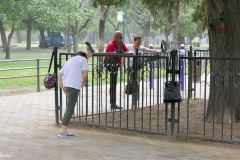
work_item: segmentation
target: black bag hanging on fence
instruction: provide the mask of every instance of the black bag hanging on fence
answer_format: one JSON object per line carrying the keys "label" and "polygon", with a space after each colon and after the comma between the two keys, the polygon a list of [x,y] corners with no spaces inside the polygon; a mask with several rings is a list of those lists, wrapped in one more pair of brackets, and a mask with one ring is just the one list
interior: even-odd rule
{"label": "black bag hanging on fence", "polygon": [[164,103],[168,103],[181,102],[182,100],[180,91],[180,87],[179,82],[173,81],[168,81],[166,82],[165,83],[164,99]]}
{"label": "black bag hanging on fence", "polygon": [[125,94],[130,95],[133,93],[133,84],[131,80],[130,79],[127,83],[125,90]]}
{"label": "black bag hanging on fence", "polygon": [[56,73],[51,74],[50,72],[51,70],[52,62],[54,57],[55,51],[55,47],[54,50],[53,50],[49,66],[48,70],[48,74],[45,76],[44,81],[44,86],[48,89],[54,88],[56,86],[57,78]]}

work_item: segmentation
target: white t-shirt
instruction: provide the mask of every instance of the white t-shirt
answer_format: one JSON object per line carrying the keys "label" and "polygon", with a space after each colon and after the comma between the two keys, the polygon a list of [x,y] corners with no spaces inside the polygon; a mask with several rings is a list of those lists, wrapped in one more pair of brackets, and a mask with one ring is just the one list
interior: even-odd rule
{"label": "white t-shirt", "polygon": [[63,86],[66,87],[74,88],[80,90],[82,83],[82,71],[88,71],[88,64],[86,58],[79,56],[74,56],[66,62],[60,71],[60,72],[63,76]]}
{"label": "white t-shirt", "polygon": [[[150,51],[150,49],[145,47],[140,46],[138,49],[138,53],[139,55],[148,54]],[[129,44],[128,46],[127,44],[127,47],[129,51],[128,53],[130,53],[134,55],[136,55],[136,52],[133,44]],[[133,57],[129,58],[129,66],[132,66],[133,64],[133,58],[131,58]]]}
{"label": "white t-shirt", "polygon": [[[150,52],[150,49],[145,47],[140,46],[138,49],[139,56],[140,55],[142,55],[143,53],[147,53],[146,54]],[[136,52],[135,54],[135,49],[133,44],[129,44],[128,46],[127,44],[127,47],[129,51],[129,53],[133,53],[135,56]]]}

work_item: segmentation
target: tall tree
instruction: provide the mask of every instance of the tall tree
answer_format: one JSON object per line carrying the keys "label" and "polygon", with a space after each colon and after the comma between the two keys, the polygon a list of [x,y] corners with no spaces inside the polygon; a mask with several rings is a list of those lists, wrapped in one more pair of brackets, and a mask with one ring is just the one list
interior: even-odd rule
{"label": "tall tree", "polygon": [[33,23],[34,19],[30,16],[25,20],[25,22],[27,26],[27,37],[26,50],[31,50],[31,44],[32,30]]}
{"label": "tall tree", "polygon": [[[16,29],[16,25],[19,18],[20,18],[18,13],[19,9],[19,4],[13,0],[9,0],[11,1],[3,1],[3,2],[0,7],[0,30],[2,41],[3,47],[3,51],[7,53],[6,54],[5,58],[8,59],[10,58],[10,50],[12,38],[14,33]],[[10,26],[10,32],[7,37],[6,31],[6,27],[9,26]]]}
{"label": "tall tree", "polygon": [[3,48],[3,52],[7,51],[6,50],[7,44],[7,38],[5,29],[5,25],[4,25],[6,20],[4,19],[6,19],[6,15],[5,14],[1,14],[0,17],[0,29],[2,44]]}
{"label": "tall tree", "polygon": [[[73,37],[74,46],[73,47],[74,52],[77,52],[79,49],[79,45],[78,47],[79,41],[79,34],[84,28],[88,27],[88,26],[92,19],[95,15],[92,8],[90,7],[91,5],[89,0],[77,0],[73,1],[65,0],[61,0],[62,4],[63,5],[59,8],[63,8],[62,13],[59,13],[64,17],[62,18],[65,22],[65,28],[66,36],[65,41],[67,44],[67,40],[70,35]],[[71,52],[71,47],[72,46],[68,45],[68,52]]]}
{"label": "tall tree", "polygon": [[104,43],[105,27],[105,21],[106,23],[107,14],[109,10],[109,7],[111,6],[106,6],[101,4],[100,7],[100,14],[99,29],[99,37],[98,48],[99,52],[104,52]]}
{"label": "tall tree", "polygon": [[[173,35],[173,48],[178,48],[179,44],[180,44],[179,39],[180,31],[180,27],[179,18],[181,5],[187,4],[188,3],[193,1],[189,0],[142,0],[143,3],[150,9],[153,14],[157,14],[160,10],[165,10],[165,13],[169,15],[167,16],[171,16],[171,23],[172,21],[171,27]],[[192,0],[194,1],[196,0]]]}
{"label": "tall tree", "polygon": [[155,30],[159,32],[164,34],[165,38],[165,41],[167,45],[167,49],[169,46],[169,36],[171,32],[172,28],[171,29],[172,20],[171,15],[167,14],[166,11],[167,10],[159,10],[158,13],[153,14],[154,21],[153,22],[152,26],[153,30]]}
{"label": "tall tree", "polygon": [[135,0],[134,0],[129,3],[131,3],[131,7],[129,8],[131,11],[128,17],[133,17],[129,19],[132,20],[135,24],[134,26],[136,26],[136,24],[141,28],[142,35],[144,42],[144,46],[149,46],[149,36],[151,29],[151,25],[154,21],[154,19],[149,9],[143,6],[139,1]]}
{"label": "tall tree", "polygon": [[35,30],[39,30],[40,36],[40,47],[44,47],[45,37],[45,31],[49,30],[58,31],[56,30],[61,30],[64,28],[65,16],[66,14],[64,9],[66,5],[63,4],[64,1],[62,0],[57,1],[57,2],[54,0],[40,0],[42,1],[37,1],[36,0],[35,5],[38,6],[36,10],[35,9],[35,14],[41,16],[35,16],[35,21],[33,25],[33,27]]}
{"label": "tall tree", "polygon": [[[210,57],[223,58],[223,57],[236,58],[240,58],[239,54],[240,50],[240,28],[239,30],[240,22],[240,5],[239,0],[206,0],[207,13],[208,17],[208,25],[209,43]],[[240,73],[240,66],[238,61],[237,63],[226,61],[211,61],[210,67],[212,72],[217,73],[223,73],[225,76],[225,83],[231,86],[223,86],[223,88],[213,88],[215,84],[221,81],[217,78],[211,77],[210,84],[212,87],[210,89],[210,93],[207,117],[208,120],[212,120],[214,115],[215,120],[219,120],[224,117],[224,122],[231,122],[231,115],[234,114],[232,118],[236,120],[240,120],[240,101],[239,97],[240,91],[238,87],[233,87],[239,84],[239,77],[236,75]],[[224,109],[220,109],[221,106]]]}
{"label": "tall tree", "polygon": [[[204,33],[206,28],[202,26],[204,26],[204,21],[196,20],[196,17],[199,17],[199,14],[200,13],[196,13],[201,2],[202,1],[198,0],[197,1],[186,4],[181,6],[181,11],[179,17],[179,21],[180,33],[181,37],[187,37],[189,41],[190,39],[190,44],[192,44],[192,42],[193,38],[198,37],[202,37],[203,33]],[[201,10],[202,13],[205,10]],[[198,14],[198,15],[194,15],[197,14]],[[180,42],[183,43],[185,42]]]}
{"label": "tall tree", "polygon": [[104,52],[104,39],[105,29],[105,25],[108,13],[110,6],[116,5],[120,4],[121,0],[92,0],[92,2],[93,6],[100,9],[100,13],[99,28],[99,33],[98,50],[100,52]]}
{"label": "tall tree", "polygon": [[[210,57],[215,58],[239,58],[240,45],[240,32],[239,28],[240,22],[240,11],[239,13],[240,4],[238,0],[233,0],[229,1],[223,0],[198,0],[199,4],[198,5],[195,13],[193,16],[195,21],[200,21],[203,23],[203,27],[208,27],[209,43],[209,51]],[[239,105],[240,101],[238,97],[240,93],[238,87],[239,80],[238,76],[240,71],[240,66],[237,62],[225,60],[221,61],[216,61],[212,60],[210,63],[210,69],[211,73],[210,82],[210,92],[208,106],[207,110],[206,121],[212,121],[213,119],[217,122],[221,122],[223,120],[224,123],[231,123],[231,121],[240,121],[240,107]],[[225,84],[220,87],[216,87],[216,84]],[[224,77],[224,81],[221,77],[222,74]]]}
{"label": "tall tree", "polygon": [[114,8],[110,8],[108,12],[109,16],[107,20],[107,23],[108,21],[110,25],[111,24],[112,28],[113,26],[114,31],[118,31],[120,27],[120,22],[117,22],[116,19],[116,9]]}
{"label": "tall tree", "polygon": [[180,3],[182,1],[178,0],[142,0],[143,3],[150,9],[153,14],[153,15],[158,13],[161,10],[165,10],[166,14],[170,15],[172,20],[172,27],[171,25],[173,36],[173,47],[176,48],[177,48],[179,44],[178,40],[179,34],[179,21]]}
{"label": "tall tree", "polygon": [[[233,0],[229,1],[225,0],[194,0],[200,4],[197,9],[194,17],[200,19],[202,23],[207,25],[209,37],[209,43],[210,57],[219,58],[239,58],[240,45],[240,32],[239,28],[240,22],[240,11],[239,13],[240,4],[238,0]],[[237,76],[240,72],[240,65],[231,61],[210,61],[210,69],[213,74],[210,79],[210,91],[207,114],[207,120],[210,121],[214,119],[219,122],[223,119],[224,122],[231,122],[232,119],[236,120],[240,120],[240,100],[238,96],[240,92],[238,84],[239,84],[239,79]],[[151,5],[149,6],[158,6],[162,4],[165,0],[149,0],[147,1],[143,0]],[[223,84],[223,80],[217,76],[220,72],[224,77],[224,85],[221,87],[216,87],[216,84]]]}
{"label": "tall tree", "polygon": [[76,16],[71,16],[72,20],[76,22],[75,23],[71,25],[73,33],[74,43],[74,52],[76,52],[80,49],[78,48],[79,38],[79,34],[84,28],[88,27],[89,23],[90,23],[92,18],[94,17],[94,13],[92,9],[90,7],[91,4],[86,0],[80,0],[82,1],[78,1],[78,8],[75,8],[74,12],[73,10],[71,14]]}
{"label": "tall tree", "polygon": [[23,19],[23,23],[24,23],[27,29],[27,35],[26,50],[30,50],[31,48],[31,37],[33,26],[33,24],[35,20],[36,16],[39,16],[36,14],[36,10],[37,10],[39,6],[37,4],[36,6],[37,0],[27,0],[25,1],[19,1],[21,5],[21,9],[20,14],[21,14]]}
{"label": "tall tree", "polygon": [[23,24],[25,24],[25,28],[27,29],[27,38],[26,49],[29,50],[31,49],[31,44],[32,30],[36,29],[40,31],[41,35],[41,39],[42,37],[43,39],[45,30],[55,29],[56,30],[61,29],[65,15],[62,15],[67,12],[62,13],[63,9],[62,8],[66,8],[66,5],[63,7],[63,0],[57,0],[59,1],[51,0],[40,0],[42,1],[36,0],[24,0],[18,1],[21,6],[20,14],[22,19]]}

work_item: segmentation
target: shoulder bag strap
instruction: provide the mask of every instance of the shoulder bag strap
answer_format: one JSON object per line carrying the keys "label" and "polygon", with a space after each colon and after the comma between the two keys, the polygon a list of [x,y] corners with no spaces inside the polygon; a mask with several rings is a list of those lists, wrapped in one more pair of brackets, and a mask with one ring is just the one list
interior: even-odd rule
{"label": "shoulder bag strap", "polygon": [[53,59],[55,52],[55,48],[54,48],[52,53],[50,62],[48,70],[48,75],[50,72],[51,68]]}

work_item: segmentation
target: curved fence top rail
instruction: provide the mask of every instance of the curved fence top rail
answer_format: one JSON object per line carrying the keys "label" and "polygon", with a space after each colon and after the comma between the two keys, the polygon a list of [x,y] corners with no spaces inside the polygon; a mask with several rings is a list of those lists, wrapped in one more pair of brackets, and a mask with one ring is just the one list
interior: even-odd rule
{"label": "curved fence top rail", "polygon": [[225,61],[223,60],[232,61],[239,61],[240,59],[240,58],[236,58],[222,57],[217,58],[215,57],[180,57],[180,59],[193,60],[220,60]]}
{"label": "curved fence top rail", "polygon": [[[162,53],[157,52],[155,53],[140,53],[144,55],[134,55],[130,53],[121,54],[111,53],[95,53],[91,55],[94,56],[105,56],[110,57],[108,56],[115,57],[120,57],[118,56],[123,57],[149,57],[147,58],[151,57],[164,58],[169,58],[166,56],[160,54]],[[164,54],[163,52],[162,54]],[[148,55],[149,54],[151,55]]]}
{"label": "curved fence top rail", "polygon": [[193,49],[194,51],[201,52],[209,52],[209,49]]}
{"label": "curved fence top rail", "polygon": [[[117,53],[119,54],[112,52],[106,52],[108,53],[104,52],[101,52],[97,53],[93,53],[92,56],[122,56],[127,57],[136,56],[134,55],[133,54],[129,52],[130,53],[123,53],[125,54]],[[160,57],[158,56],[166,54],[169,52],[142,52],[140,53],[144,55],[137,55],[139,56],[143,56],[147,57],[152,56],[150,57],[155,56],[156,56]],[[63,55],[78,55],[75,53],[58,53],[62,56]],[[163,57],[165,57],[164,55]]]}

